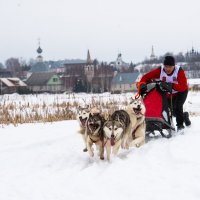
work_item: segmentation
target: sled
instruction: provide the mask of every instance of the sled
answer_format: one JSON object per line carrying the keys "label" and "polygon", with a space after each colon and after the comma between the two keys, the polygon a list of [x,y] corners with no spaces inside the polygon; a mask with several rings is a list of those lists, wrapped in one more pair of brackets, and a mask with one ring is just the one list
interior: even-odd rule
{"label": "sled", "polygon": [[[146,123],[146,135],[149,135],[156,136],[156,132],[160,133],[161,136],[166,138],[170,138],[172,135],[172,131],[175,131],[172,118],[172,110],[173,106],[172,105],[172,101],[169,102],[169,101],[166,96],[166,93],[169,92],[162,88],[161,84],[161,81],[156,81],[151,83],[147,84],[147,91],[142,96],[146,109],[145,119]],[[171,104],[171,105],[168,105],[168,103]],[[170,92],[170,96],[172,95]]]}

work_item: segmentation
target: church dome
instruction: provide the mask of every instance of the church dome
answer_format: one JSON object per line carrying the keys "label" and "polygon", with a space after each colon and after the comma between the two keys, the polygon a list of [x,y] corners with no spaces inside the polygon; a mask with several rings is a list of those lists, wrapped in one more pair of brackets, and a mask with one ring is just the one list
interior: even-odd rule
{"label": "church dome", "polygon": [[39,46],[37,50],[37,53],[41,54],[42,52],[42,50],[40,46]]}

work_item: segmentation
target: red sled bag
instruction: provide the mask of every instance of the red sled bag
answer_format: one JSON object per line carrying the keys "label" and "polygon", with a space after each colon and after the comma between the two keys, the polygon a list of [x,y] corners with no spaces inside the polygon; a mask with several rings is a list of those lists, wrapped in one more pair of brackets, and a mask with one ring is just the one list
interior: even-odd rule
{"label": "red sled bag", "polygon": [[146,132],[148,136],[152,132],[154,136],[155,135],[155,131],[159,131],[162,136],[168,138],[172,137],[172,130],[175,131],[175,128],[173,127],[172,118],[172,109],[171,111],[172,105],[168,107],[168,101],[166,95],[167,91],[162,89],[160,82],[159,80],[158,82],[154,82],[147,85],[147,88],[149,88],[142,97],[146,108],[145,121],[146,119]]}

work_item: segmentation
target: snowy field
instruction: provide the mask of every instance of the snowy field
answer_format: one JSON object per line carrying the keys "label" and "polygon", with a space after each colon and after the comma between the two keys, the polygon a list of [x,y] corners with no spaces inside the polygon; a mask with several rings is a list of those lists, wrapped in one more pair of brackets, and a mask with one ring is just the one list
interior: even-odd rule
{"label": "snowy field", "polygon": [[150,140],[142,147],[138,149],[120,150],[118,157],[111,157],[111,162],[103,161],[99,160],[97,156],[90,159],[88,153],[82,152],[83,146],[82,138],[77,132],[79,127],[77,122],[73,120],[50,123],[23,124],[16,127],[12,125],[6,126],[0,128],[0,200],[78,200],[82,199],[87,200],[116,200],[126,199],[147,200],[200,200],[200,158],[199,154],[200,150],[200,130],[199,126],[200,118],[200,93],[190,93],[184,108],[192,114],[191,120],[193,125],[189,128],[186,128],[184,134],[180,134],[174,133],[174,136],[170,139],[159,138]]}

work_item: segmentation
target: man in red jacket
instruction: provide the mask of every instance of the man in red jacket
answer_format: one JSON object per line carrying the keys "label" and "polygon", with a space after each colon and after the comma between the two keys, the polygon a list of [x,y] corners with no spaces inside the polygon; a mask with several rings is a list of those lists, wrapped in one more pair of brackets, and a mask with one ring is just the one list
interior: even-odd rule
{"label": "man in red jacket", "polygon": [[[173,113],[176,118],[177,126],[177,130],[185,129],[183,124],[184,122],[186,126],[190,126],[191,125],[191,121],[189,119],[189,113],[187,112],[183,112],[183,104],[184,104],[187,97],[188,92],[188,88],[187,81],[184,71],[180,66],[176,65],[175,64],[175,60],[173,56],[166,56],[164,60],[164,62],[162,66],[155,69],[151,71],[146,74],[141,78],[140,82],[149,83],[154,80],[160,80],[164,82],[164,86],[167,87],[172,87],[172,91],[173,99],[172,97],[173,105]],[[145,91],[145,87],[141,88],[141,93],[143,89]]]}

